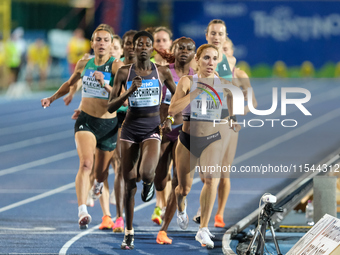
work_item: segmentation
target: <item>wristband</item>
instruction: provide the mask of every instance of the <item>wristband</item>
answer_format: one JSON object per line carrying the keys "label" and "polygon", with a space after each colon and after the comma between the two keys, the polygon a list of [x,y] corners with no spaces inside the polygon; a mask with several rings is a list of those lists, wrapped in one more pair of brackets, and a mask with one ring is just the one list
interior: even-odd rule
{"label": "wristband", "polygon": [[168,115],[167,118],[168,119],[172,120],[171,121],[171,124],[174,124],[174,118],[172,116]]}
{"label": "wristband", "polygon": [[104,88],[106,84],[105,83],[104,81],[103,85],[100,86],[103,88]]}
{"label": "wristband", "polygon": [[229,116],[228,119],[229,121],[232,120],[235,122],[237,122],[237,119],[235,115],[231,116]]}

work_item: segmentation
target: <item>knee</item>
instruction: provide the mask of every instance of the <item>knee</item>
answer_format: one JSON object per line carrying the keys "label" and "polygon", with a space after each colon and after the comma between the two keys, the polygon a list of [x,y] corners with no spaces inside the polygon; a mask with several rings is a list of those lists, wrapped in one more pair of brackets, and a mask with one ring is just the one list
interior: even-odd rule
{"label": "knee", "polygon": [[177,186],[176,190],[178,190],[177,192],[182,196],[187,196],[190,192],[191,188],[187,186],[179,186],[181,185]]}
{"label": "knee", "polygon": [[80,171],[89,175],[91,174],[93,166],[93,160],[89,159],[85,159],[80,161],[80,167],[79,169]]}
{"label": "knee", "polygon": [[204,185],[208,186],[206,187],[212,188],[217,187],[218,183],[219,183],[219,179],[215,178],[205,178],[204,183]]}
{"label": "knee", "polygon": [[131,180],[130,180],[126,182],[125,183],[125,193],[128,195],[134,194],[136,191],[137,187],[135,179]]}
{"label": "knee", "polygon": [[160,182],[156,181],[156,178],[154,183],[155,185],[155,187],[157,191],[163,191],[165,187],[162,183],[163,182]]}
{"label": "knee", "polygon": [[144,172],[141,174],[141,178],[144,182],[149,183],[153,182],[154,180],[155,174],[153,173],[148,172]]}

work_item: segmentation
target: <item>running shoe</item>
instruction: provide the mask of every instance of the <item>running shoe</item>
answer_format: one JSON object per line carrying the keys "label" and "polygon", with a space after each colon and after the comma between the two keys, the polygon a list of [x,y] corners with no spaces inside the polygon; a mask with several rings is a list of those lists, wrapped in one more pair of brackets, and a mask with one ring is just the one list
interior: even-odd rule
{"label": "running shoe", "polygon": [[87,206],[92,207],[94,206],[94,200],[93,200],[91,191],[89,191],[86,203]]}
{"label": "running shoe", "polygon": [[155,192],[154,183],[149,183],[143,182],[143,188],[141,194],[142,201],[147,202],[149,202],[153,197]]}
{"label": "running shoe", "polygon": [[82,229],[86,229],[88,228],[88,224],[90,223],[92,219],[90,215],[87,213],[82,213],[79,217],[78,224],[79,222],[79,228]]}
{"label": "running shoe", "polygon": [[193,217],[193,221],[198,224],[200,224],[201,211],[201,207],[199,207],[197,212],[195,216]]}
{"label": "running shoe", "polygon": [[199,242],[200,242],[202,247],[208,247],[206,248],[213,249],[214,247],[214,243],[211,239],[211,237],[215,237],[215,236],[211,234],[207,227],[203,227],[205,228],[200,228],[197,233],[195,237],[195,240]]}
{"label": "running shoe", "polygon": [[116,221],[113,227],[113,232],[119,233],[117,232],[123,232],[124,230],[124,221],[122,217],[119,217]]}
{"label": "running shoe", "polygon": [[116,205],[116,200],[114,188],[112,192],[110,195],[110,199],[109,200],[112,205]]}
{"label": "running shoe", "polygon": [[185,198],[184,205],[185,203],[185,207],[183,211],[184,212],[179,212],[177,209],[177,222],[180,228],[184,230],[187,229],[189,223],[189,219],[187,214],[186,211],[187,205],[187,201]]}
{"label": "running shoe", "polygon": [[167,237],[167,233],[164,231],[159,231],[157,237],[156,242],[159,244],[172,244],[172,239],[171,239]]}
{"label": "running shoe", "polygon": [[102,222],[100,226],[99,227],[100,230],[108,229],[112,229],[115,223],[112,220],[110,216],[106,215],[102,217]]}
{"label": "running shoe", "polygon": [[121,249],[123,249],[130,250],[134,248],[134,235],[128,234],[129,235],[125,235],[124,238],[124,239],[121,245]]}
{"label": "running shoe", "polygon": [[151,217],[151,220],[157,224],[160,225],[162,224],[162,220],[161,216],[162,210],[161,211],[160,207],[156,206],[153,213]]}
{"label": "running shoe", "polygon": [[220,228],[224,228],[225,226],[224,219],[223,221],[223,216],[221,215],[215,215],[215,221],[214,226]]}
{"label": "running shoe", "polygon": [[91,195],[94,200],[96,200],[101,196],[104,183],[102,182],[98,183],[97,180],[95,180],[91,190]]}

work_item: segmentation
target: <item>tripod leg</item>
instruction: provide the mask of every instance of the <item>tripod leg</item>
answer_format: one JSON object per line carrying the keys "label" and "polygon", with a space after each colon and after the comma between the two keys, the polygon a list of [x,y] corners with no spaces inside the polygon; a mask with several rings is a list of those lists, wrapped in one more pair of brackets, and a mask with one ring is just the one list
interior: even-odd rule
{"label": "tripod leg", "polygon": [[255,230],[253,238],[252,238],[250,243],[245,253],[243,254],[246,255],[250,255],[252,250],[252,248],[254,245],[259,233],[260,229],[260,225],[259,224]]}
{"label": "tripod leg", "polygon": [[263,235],[259,235],[259,239],[258,244],[255,255],[263,255],[264,250],[265,240],[266,231],[267,223],[264,221],[261,226],[261,228],[260,233]]}
{"label": "tripod leg", "polygon": [[276,249],[278,255],[282,255],[279,247],[277,241],[273,226],[270,220],[268,223],[268,224],[270,227],[271,233],[273,237],[274,242]]}

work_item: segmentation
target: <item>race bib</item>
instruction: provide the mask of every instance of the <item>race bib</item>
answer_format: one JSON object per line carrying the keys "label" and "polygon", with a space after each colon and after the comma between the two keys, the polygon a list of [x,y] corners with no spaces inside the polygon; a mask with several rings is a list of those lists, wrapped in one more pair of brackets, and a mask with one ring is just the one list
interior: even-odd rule
{"label": "race bib", "polygon": [[[160,94],[159,81],[156,79],[152,80],[142,80],[142,86],[132,93],[129,97],[129,106],[132,107],[147,107],[159,105],[159,92]],[[131,88],[132,82],[133,81],[128,81],[127,84],[127,89]]]}
{"label": "race bib", "polygon": [[[223,92],[218,92],[219,97],[213,92],[209,94],[205,92],[203,92],[194,99],[191,103],[191,119],[201,120],[208,121],[212,121],[215,119],[220,119],[223,104],[221,105],[220,99],[223,100]],[[212,94],[213,98],[211,96]]]}
{"label": "race bib", "polygon": [[[93,77],[94,70],[91,70],[87,69],[83,77],[83,83],[82,96],[85,97],[91,97],[105,99],[109,99],[109,93],[105,90],[106,89],[101,87],[100,83],[96,80],[94,76]],[[109,84],[111,77],[111,73],[103,72],[102,72],[104,76],[104,80],[105,84]]]}

